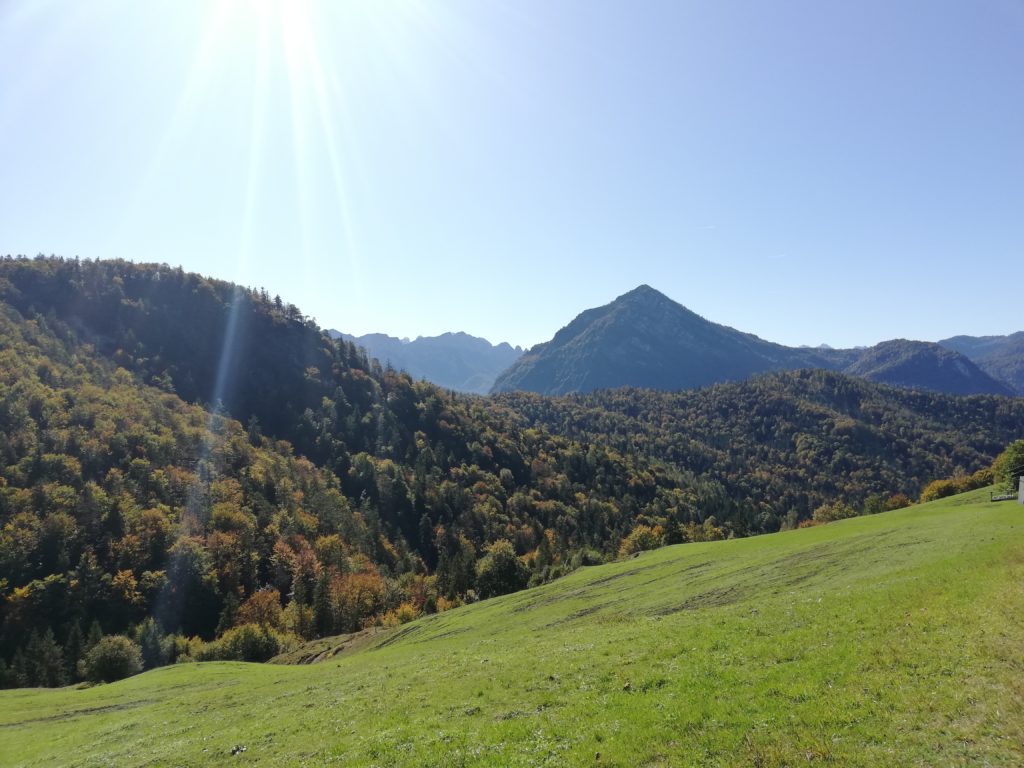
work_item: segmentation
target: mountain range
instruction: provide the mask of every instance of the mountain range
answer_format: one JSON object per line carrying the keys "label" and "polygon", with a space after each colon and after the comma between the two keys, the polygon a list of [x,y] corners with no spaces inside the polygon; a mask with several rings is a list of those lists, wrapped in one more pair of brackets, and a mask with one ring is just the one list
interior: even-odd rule
{"label": "mountain range", "polygon": [[[1024,341],[998,341],[1016,337],[999,337],[981,340],[961,336],[945,345],[902,339],[887,341],[867,349],[795,348],[774,343],[705,319],[644,284],[604,306],[584,311],[547,342],[532,347],[496,379],[492,392],[523,390],[552,395],[628,386],[668,390],[689,389],[727,381],[739,381],[767,372],[812,368],[832,370],[891,385],[954,394],[1013,394],[1023,392]],[[991,374],[970,359],[969,353],[986,358]]]}
{"label": "mountain range", "polygon": [[332,329],[327,332],[333,338],[353,342],[382,363],[451,390],[480,394],[520,391],[556,395],[627,386],[674,391],[745,379],[768,372],[805,369],[825,369],[899,387],[959,395],[976,394],[1024,395],[1024,331],[1007,336],[956,336],[936,343],[895,338],[869,348],[789,347],[707,320],[647,285],[642,285],[606,305],[584,311],[550,339],[527,350],[458,332],[409,340],[378,333],[354,336]]}
{"label": "mountain range", "polygon": [[1024,395],[1024,330],[1009,335],[976,337],[968,336],[957,336],[937,342],[942,346],[958,351],[969,358],[988,374],[1012,387],[1017,394]]}
{"label": "mountain range", "polygon": [[490,390],[497,376],[521,356],[523,349],[504,343],[494,345],[485,339],[459,332],[430,337],[419,337],[412,341],[378,333],[354,336],[330,328],[327,332],[333,339],[343,339],[363,347],[370,356],[397,369],[406,371],[415,379],[423,378],[443,388],[463,392],[485,394]]}

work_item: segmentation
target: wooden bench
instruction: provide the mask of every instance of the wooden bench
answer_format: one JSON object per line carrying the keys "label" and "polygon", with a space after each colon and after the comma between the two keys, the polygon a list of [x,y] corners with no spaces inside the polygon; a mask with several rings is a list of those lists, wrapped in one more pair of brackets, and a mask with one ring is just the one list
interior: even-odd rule
{"label": "wooden bench", "polygon": [[990,492],[990,502],[1006,501],[1011,500],[1015,501],[1018,497],[1016,493],[1006,494],[995,494],[994,492]]}

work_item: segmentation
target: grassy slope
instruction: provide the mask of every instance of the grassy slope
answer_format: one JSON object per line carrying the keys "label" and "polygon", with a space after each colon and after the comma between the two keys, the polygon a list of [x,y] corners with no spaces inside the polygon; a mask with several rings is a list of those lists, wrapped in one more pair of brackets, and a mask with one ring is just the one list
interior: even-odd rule
{"label": "grassy slope", "polygon": [[[0,763],[23,765],[305,764],[378,765],[707,765],[780,766],[827,762],[843,765],[1024,765],[1024,509],[1015,504],[989,504],[983,491],[907,510],[760,538],[666,548],[622,563],[586,569],[550,585],[414,622],[366,648],[320,664],[294,667],[224,663],[174,666],[96,689],[0,692]],[[229,757],[234,744],[246,744],[245,754]]]}

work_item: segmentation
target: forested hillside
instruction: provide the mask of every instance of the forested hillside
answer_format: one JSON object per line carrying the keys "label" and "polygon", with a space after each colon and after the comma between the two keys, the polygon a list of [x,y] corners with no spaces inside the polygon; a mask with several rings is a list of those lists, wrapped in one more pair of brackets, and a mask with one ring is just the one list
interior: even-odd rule
{"label": "forested hillside", "polygon": [[956,398],[907,393],[834,374],[795,373],[675,395],[625,389],[557,400],[519,394],[492,398],[455,395],[380,366],[351,343],[335,343],[295,307],[269,295],[159,265],[43,259],[0,259],[0,674],[7,684],[59,684],[83,673],[78,664],[104,635],[128,634],[141,646],[147,667],[184,658],[263,658],[295,639],[353,630],[371,623],[392,623],[549,579],[570,569],[658,543],[744,536],[799,524],[822,502],[838,498],[868,512],[905,502],[930,480],[979,469],[1024,429],[1024,400],[992,397]]}
{"label": "forested hillside", "polygon": [[940,345],[960,352],[969,358],[987,373],[1011,386],[1017,394],[1024,395],[1024,330],[1005,336],[987,336],[981,337],[959,336],[939,341]]}
{"label": "forested hillside", "polygon": [[[684,487],[702,490],[705,484],[632,455],[592,448],[533,429],[517,429],[509,412],[476,398],[450,396],[433,386],[370,364],[354,345],[334,343],[294,308],[262,294],[159,266],[38,259],[0,262],[0,377],[0,587],[3,596],[0,659],[19,669],[17,682],[40,683],[69,679],[90,635],[138,631],[144,617],[156,616],[155,632],[212,638],[235,625],[253,622],[303,636],[350,630],[391,615],[413,616],[464,599],[509,591],[612,552],[644,510],[672,508]],[[24,671],[24,657],[54,659],[63,648],[64,660]],[[190,650],[179,643],[156,654],[164,659]]]}
{"label": "forested hillside", "polygon": [[878,382],[906,388],[920,388],[953,395],[992,394],[1013,395],[1014,391],[1008,384],[993,378],[960,352],[934,343],[898,339],[884,342],[863,351],[853,363],[842,369],[844,373]]}
{"label": "forested hillside", "polygon": [[995,396],[959,397],[894,388],[823,370],[807,370],[770,374],[745,382],[674,393],[637,389],[621,389],[555,398],[520,392],[495,398],[524,417],[524,426],[540,426],[573,439],[655,457],[724,487],[732,511],[728,518],[739,531],[766,532],[807,518],[818,505],[837,499],[869,512],[902,502],[894,494],[915,498],[930,479],[970,474],[988,465],[1001,448],[1024,435],[1024,399]]}

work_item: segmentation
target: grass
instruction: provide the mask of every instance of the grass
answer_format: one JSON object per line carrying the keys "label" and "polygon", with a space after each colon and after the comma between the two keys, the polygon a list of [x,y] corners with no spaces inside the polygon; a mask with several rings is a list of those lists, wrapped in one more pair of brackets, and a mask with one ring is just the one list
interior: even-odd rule
{"label": "grass", "polygon": [[566,766],[1020,766],[1024,757],[1024,508],[1012,503],[990,504],[985,490],[901,511],[759,538],[665,548],[621,563],[584,569],[553,584],[418,620],[318,664],[291,666],[220,663],[177,665],[93,689],[25,690],[0,692],[0,764],[33,766],[182,765],[221,764],[387,766]]}

